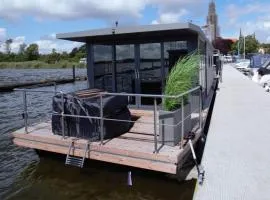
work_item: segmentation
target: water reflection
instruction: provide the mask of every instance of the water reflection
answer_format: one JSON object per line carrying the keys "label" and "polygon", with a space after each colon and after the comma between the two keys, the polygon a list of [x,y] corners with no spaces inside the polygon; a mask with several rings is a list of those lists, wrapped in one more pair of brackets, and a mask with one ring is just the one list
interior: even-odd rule
{"label": "water reflection", "polygon": [[[122,200],[131,199],[158,200],[177,199],[182,200],[192,199],[195,182],[193,181],[183,183],[179,183],[170,179],[162,174],[143,171],[136,169],[132,169],[133,183],[132,187],[127,186],[127,171],[130,169],[126,167],[121,167],[101,162],[92,161],[86,163],[86,168],[82,169],[64,166],[64,157],[43,157],[38,164],[33,164],[26,168],[19,179],[17,186],[17,192],[15,189],[13,194],[6,199],[22,199],[20,200],[29,199],[98,199],[102,200],[109,199]],[[28,184],[28,188],[24,186]],[[21,185],[22,189],[19,189]]]}

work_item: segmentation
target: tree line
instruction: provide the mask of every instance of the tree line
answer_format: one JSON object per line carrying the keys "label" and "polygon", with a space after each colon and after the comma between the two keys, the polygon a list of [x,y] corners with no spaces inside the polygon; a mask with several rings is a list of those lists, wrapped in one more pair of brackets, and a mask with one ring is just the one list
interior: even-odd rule
{"label": "tree line", "polygon": [[[86,46],[85,44],[80,47],[71,49],[73,50],[69,53],[65,51],[61,53],[57,52],[56,49],[52,49],[51,53],[47,54],[41,54],[39,51],[39,45],[34,43],[27,46],[26,43],[20,44],[17,54],[11,51],[11,46],[14,40],[8,39],[2,44],[5,48],[4,52],[0,52],[0,62],[16,62],[33,61],[35,60],[44,62],[50,64],[54,64],[61,61],[72,62],[79,62],[80,59],[86,57]],[[225,55],[230,54],[234,55],[238,54],[238,49],[240,54],[242,54],[244,50],[243,47],[243,36],[235,42],[229,39],[217,38],[213,43],[214,48],[219,49],[221,53]],[[253,53],[257,53],[260,47],[265,50],[265,53],[270,53],[270,44],[259,43],[254,34],[245,36],[245,50],[246,54]]]}
{"label": "tree line", "polygon": [[221,53],[225,55],[229,54],[233,55],[237,55],[239,50],[240,55],[241,54],[243,54],[244,50],[244,42],[245,44],[245,52],[246,54],[253,53],[258,53],[259,48],[263,48],[268,47],[268,51],[264,52],[266,53],[270,53],[270,44],[260,44],[258,40],[256,39],[255,34],[251,34],[253,35],[248,35],[244,37],[245,36],[241,36],[237,41],[233,41],[229,39],[217,38],[213,43],[214,48],[219,49]]}
{"label": "tree line", "polygon": [[57,52],[56,49],[52,49],[51,53],[47,54],[41,54],[39,51],[39,45],[35,43],[28,45],[28,46],[24,43],[19,45],[19,48],[17,53],[11,51],[11,46],[13,42],[13,40],[11,39],[7,39],[4,43],[0,45],[4,45],[4,52],[0,52],[0,62],[16,62],[33,61],[35,60],[44,62],[50,64],[54,64],[61,61],[75,62],[79,62],[80,58],[86,57],[86,45],[82,45],[81,47],[77,48],[73,48],[71,52],[69,53],[65,51],[61,53]]}

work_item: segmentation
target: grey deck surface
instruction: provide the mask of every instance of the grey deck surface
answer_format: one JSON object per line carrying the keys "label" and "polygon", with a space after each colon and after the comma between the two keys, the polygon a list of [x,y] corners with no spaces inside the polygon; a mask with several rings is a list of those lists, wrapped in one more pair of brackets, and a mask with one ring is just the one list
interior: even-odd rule
{"label": "grey deck surface", "polygon": [[261,87],[257,85],[239,72],[230,65],[223,66],[223,82],[219,86],[220,90],[217,93],[203,158],[202,163],[206,172],[203,186],[198,185],[197,189],[194,195],[195,200],[258,200],[270,200],[270,94],[265,92]]}

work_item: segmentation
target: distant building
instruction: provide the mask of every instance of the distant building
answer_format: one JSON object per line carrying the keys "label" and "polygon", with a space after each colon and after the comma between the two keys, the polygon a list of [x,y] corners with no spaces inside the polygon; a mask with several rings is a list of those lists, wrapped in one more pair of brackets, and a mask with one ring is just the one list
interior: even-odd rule
{"label": "distant building", "polygon": [[211,2],[209,4],[208,14],[207,19],[207,23],[204,27],[203,25],[203,29],[206,35],[210,41],[214,41],[216,38],[220,36],[220,32],[218,24],[218,17],[216,11],[216,6],[214,0],[211,0]]}

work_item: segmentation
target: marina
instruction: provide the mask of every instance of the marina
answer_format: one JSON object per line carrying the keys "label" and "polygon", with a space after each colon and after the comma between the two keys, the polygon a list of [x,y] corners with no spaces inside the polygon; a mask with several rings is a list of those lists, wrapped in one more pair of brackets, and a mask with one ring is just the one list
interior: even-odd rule
{"label": "marina", "polygon": [[[267,2],[246,3],[230,0],[225,2],[209,0],[207,17],[202,20],[203,11],[207,6],[205,1],[188,2],[164,1],[119,1],[111,5],[101,1],[98,5],[90,1],[63,2],[54,1],[40,5],[30,0],[28,5],[5,1],[0,18],[4,22],[0,32],[0,200],[58,199],[72,200],[76,199],[149,200],[196,200],[269,199],[270,176],[269,171],[270,161],[268,144],[270,129],[268,122],[270,110],[270,45],[267,36],[267,23],[260,23],[263,18],[267,19]],[[10,22],[20,19],[15,25]]]}

